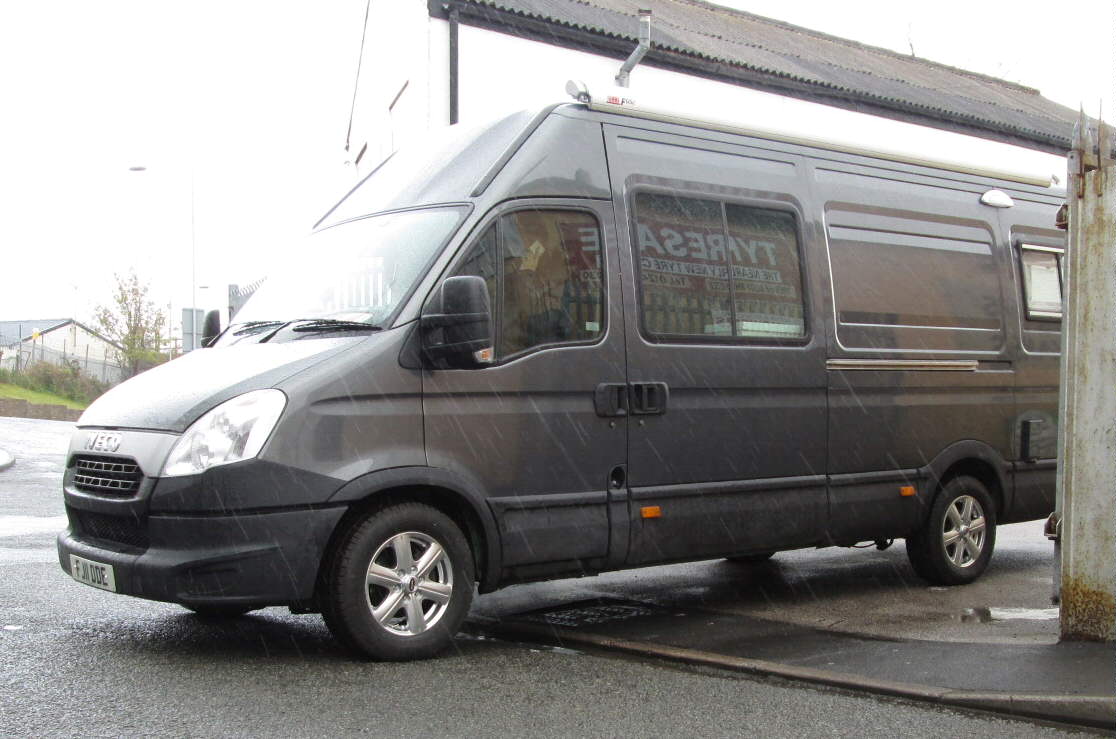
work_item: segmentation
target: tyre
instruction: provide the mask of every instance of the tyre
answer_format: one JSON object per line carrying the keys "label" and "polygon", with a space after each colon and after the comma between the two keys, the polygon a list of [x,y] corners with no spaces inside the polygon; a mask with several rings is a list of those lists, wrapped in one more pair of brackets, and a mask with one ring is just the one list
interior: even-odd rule
{"label": "tyre", "polygon": [[928,519],[920,531],[906,540],[908,557],[917,574],[934,584],[947,585],[965,584],[976,580],[988,566],[995,544],[996,514],[995,503],[983,484],[972,477],[958,476],[945,483],[934,500]]}
{"label": "tyre", "polygon": [[738,555],[726,557],[726,561],[735,563],[752,564],[756,564],[765,562],[769,560],[775,555],[775,551],[742,555]]}
{"label": "tyre", "polygon": [[209,619],[236,618],[258,609],[257,607],[246,605],[217,604],[215,605],[198,605],[186,605],[185,607],[201,618]]}
{"label": "tyre", "polygon": [[428,658],[447,648],[468,612],[474,587],[473,561],[469,546],[459,527],[443,513],[422,503],[406,502],[377,509],[351,525],[333,550],[322,585],[321,601],[324,620],[335,637],[348,648],[372,659],[398,661]]}

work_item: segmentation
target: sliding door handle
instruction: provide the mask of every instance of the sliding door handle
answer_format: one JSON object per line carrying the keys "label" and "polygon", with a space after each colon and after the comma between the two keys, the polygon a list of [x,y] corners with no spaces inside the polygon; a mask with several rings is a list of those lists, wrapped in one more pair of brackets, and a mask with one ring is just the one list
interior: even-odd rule
{"label": "sliding door handle", "polygon": [[666,383],[660,382],[641,382],[639,383],[631,383],[631,410],[633,415],[659,415],[665,413],[668,405],[669,395],[669,389]]}
{"label": "sliding door handle", "polygon": [[601,417],[622,417],[628,415],[628,389],[625,383],[601,383],[595,388],[594,402],[597,415]]}

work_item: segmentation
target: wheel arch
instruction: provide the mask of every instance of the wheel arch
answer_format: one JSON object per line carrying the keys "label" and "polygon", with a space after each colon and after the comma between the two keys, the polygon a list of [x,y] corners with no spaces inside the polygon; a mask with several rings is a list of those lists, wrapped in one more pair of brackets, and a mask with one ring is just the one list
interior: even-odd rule
{"label": "wheel arch", "polygon": [[347,505],[348,509],[338,522],[330,536],[319,570],[319,582],[337,542],[354,519],[363,516],[368,510],[391,502],[409,500],[428,504],[444,513],[460,526],[471,548],[480,592],[490,592],[496,588],[500,564],[500,541],[497,527],[481,492],[447,470],[415,466],[373,472],[347,483],[330,498],[329,503]]}
{"label": "wheel arch", "polygon": [[924,490],[928,502],[927,515],[935,497],[949,480],[961,476],[968,476],[978,480],[986,487],[996,506],[997,520],[1010,507],[1013,489],[1010,484],[1010,464],[994,449],[986,443],[974,440],[966,440],[952,444],[940,453],[922,471],[926,482]]}

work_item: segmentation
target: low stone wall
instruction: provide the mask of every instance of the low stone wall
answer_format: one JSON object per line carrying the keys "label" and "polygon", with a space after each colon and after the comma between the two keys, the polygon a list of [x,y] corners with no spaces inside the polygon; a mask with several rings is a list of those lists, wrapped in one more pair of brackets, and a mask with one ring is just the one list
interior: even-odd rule
{"label": "low stone wall", "polygon": [[0,416],[66,421],[76,422],[83,411],[70,409],[62,405],[50,404],[36,404],[22,399],[0,398]]}

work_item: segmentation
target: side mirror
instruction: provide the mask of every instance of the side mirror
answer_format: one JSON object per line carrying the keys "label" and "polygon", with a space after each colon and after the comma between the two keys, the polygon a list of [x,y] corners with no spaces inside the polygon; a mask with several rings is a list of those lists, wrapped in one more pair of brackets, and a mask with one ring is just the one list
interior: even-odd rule
{"label": "side mirror", "polygon": [[487,286],[483,278],[476,276],[457,276],[446,279],[419,319],[423,353],[435,367],[450,369],[478,368],[492,363],[494,356],[492,333],[492,314]]}
{"label": "side mirror", "polygon": [[217,310],[211,310],[204,316],[201,342],[200,347],[208,347],[221,332],[220,319],[220,312]]}

